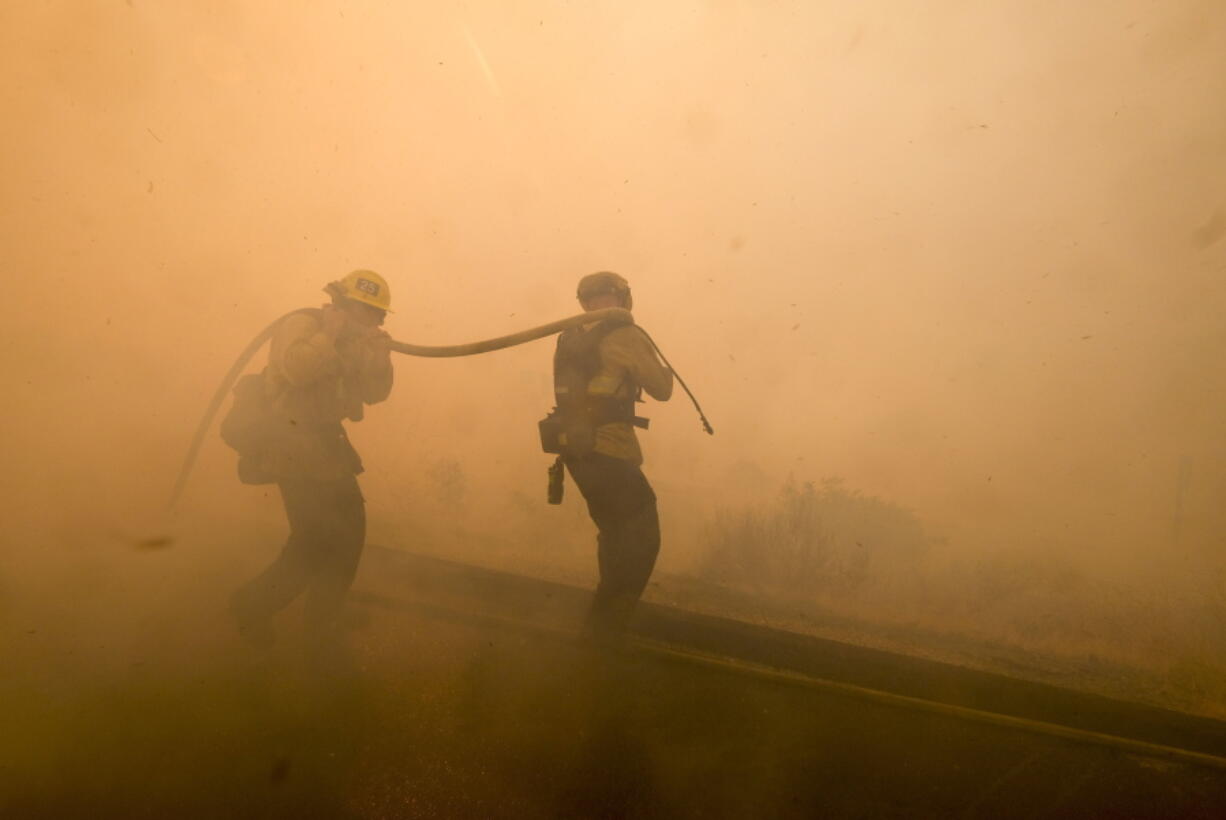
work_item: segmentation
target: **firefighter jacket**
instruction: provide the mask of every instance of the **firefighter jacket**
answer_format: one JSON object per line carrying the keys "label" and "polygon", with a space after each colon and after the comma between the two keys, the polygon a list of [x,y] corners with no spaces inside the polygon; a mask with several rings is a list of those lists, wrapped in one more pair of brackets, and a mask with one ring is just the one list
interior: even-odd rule
{"label": "firefighter jacket", "polygon": [[365,405],[380,402],[389,397],[394,377],[390,360],[378,340],[387,335],[381,330],[362,331],[350,326],[334,340],[321,332],[321,321],[313,315],[295,314],[280,324],[272,339],[268,365],[264,372],[266,394],[273,409],[274,424],[260,466],[273,477],[335,480],[362,472],[361,462],[345,435],[342,420],[361,421]]}
{"label": "firefighter jacket", "polygon": [[[633,325],[626,325],[607,333],[598,345],[599,365],[587,388],[589,396],[633,402],[639,395],[640,389],[656,400],[665,401],[670,398],[673,386],[673,373],[659,361],[652,346],[641,332]],[[644,460],[632,422],[628,420],[617,420],[596,427],[594,451],[638,464]],[[579,332],[591,332],[594,326],[583,327]]]}

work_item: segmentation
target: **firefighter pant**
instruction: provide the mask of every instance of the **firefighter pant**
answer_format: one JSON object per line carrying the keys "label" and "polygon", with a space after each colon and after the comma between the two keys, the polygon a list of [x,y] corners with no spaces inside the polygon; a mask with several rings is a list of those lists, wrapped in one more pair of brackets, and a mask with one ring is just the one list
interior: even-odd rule
{"label": "firefighter pant", "polygon": [[566,466],[587,503],[590,516],[598,528],[597,543],[600,578],[589,617],[589,628],[599,631],[623,627],[650,578],[658,553],[661,539],[655,494],[639,466],[629,461],[596,452],[580,458],[566,458]]}
{"label": "firefighter pant", "polygon": [[328,629],[335,626],[347,592],[355,577],[364,543],[366,526],[364,502],[355,476],[337,480],[283,479],[278,482],[290,527],[290,534],[278,558],[259,575],[238,590],[234,598],[235,611],[241,621],[256,622],[270,617],[287,606],[301,594],[305,594],[305,618],[308,629]]}

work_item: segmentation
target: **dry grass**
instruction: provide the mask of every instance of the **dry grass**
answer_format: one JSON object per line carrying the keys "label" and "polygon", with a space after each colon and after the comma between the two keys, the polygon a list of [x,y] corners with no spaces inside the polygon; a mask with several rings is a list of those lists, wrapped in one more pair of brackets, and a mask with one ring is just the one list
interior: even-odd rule
{"label": "dry grass", "polygon": [[1084,570],[1052,549],[982,551],[969,558],[927,532],[914,514],[895,504],[850,490],[837,479],[819,484],[789,482],[770,504],[718,515],[704,534],[705,555],[696,582],[717,586],[758,613],[760,620],[793,621],[792,626],[832,624],[847,637],[975,665],[1217,716],[1226,716],[1226,602],[1216,577],[1186,577],[1178,588],[1149,579],[1134,584],[1106,580]]}

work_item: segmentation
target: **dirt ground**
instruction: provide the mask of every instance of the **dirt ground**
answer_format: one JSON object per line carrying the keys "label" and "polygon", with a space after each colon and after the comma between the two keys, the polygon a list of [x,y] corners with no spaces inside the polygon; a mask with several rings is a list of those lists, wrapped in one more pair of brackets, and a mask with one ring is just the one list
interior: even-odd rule
{"label": "dirt ground", "polygon": [[2,682],[5,731],[0,746],[0,813],[7,817],[673,817],[825,816],[844,817],[1027,817],[1042,816],[1219,817],[1226,809],[1226,777],[1216,770],[1121,754],[1113,750],[748,679],[728,672],[682,666],[636,654],[599,651],[575,642],[562,623],[554,636],[454,615],[455,609],[387,606],[359,598],[348,629],[350,652],[316,656],[301,642],[294,611],[281,620],[282,641],[267,654],[252,650],[230,633],[219,600],[203,582],[199,598],[214,605],[170,614],[120,648],[53,641],[18,648]]}

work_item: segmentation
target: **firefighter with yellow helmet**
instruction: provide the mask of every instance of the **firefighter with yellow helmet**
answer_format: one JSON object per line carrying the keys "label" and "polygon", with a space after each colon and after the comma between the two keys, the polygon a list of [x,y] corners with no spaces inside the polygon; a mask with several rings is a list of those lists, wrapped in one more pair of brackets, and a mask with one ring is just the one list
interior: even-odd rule
{"label": "firefighter with yellow helmet", "polygon": [[299,311],[280,322],[273,335],[267,366],[252,389],[263,394],[255,399],[261,408],[259,430],[248,453],[240,452],[240,476],[247,483],[277,483],[290,525],[290,535],[275,561],[235,593],[230,604],[241,633],[255,644],[272,642],[271,617],[304,594],[306,624],[316,646],[333,645],[344,600],[356,573],[364,545],[366,524],[364,502],[356,476],[363,471],[361,460],[348,439],[342,421],[362,421],[365,406],[386,400],[394,382],[388,334],[380,328],[391,305],[388,283],[374,271],[356,270],[325,288],[333,300],[319,310]]}
{"label": "firefighter with yellow helmet", "polygon": [[[651,342],[630,319],[609,319],[568,330],[560,335],[554,360],[555,410],[542,425],[542,442],[548,452],[560,453],[560,460],[579,488],[598,531],[597,542],[599,581],[584,631],[595,639],[615,638],[625,626],[652,573],[661,542],[656,497],[641,468],[643,458],[634,427],[646,427],[646,420],[635,415],[635,404],[644,392],[658,401],[669,400],[673,387],[673,372],[659,360]],[[633,300],[627,279],[607,270],[582,277],[576,295],[585,312],[614,307],[630,310]]]}

